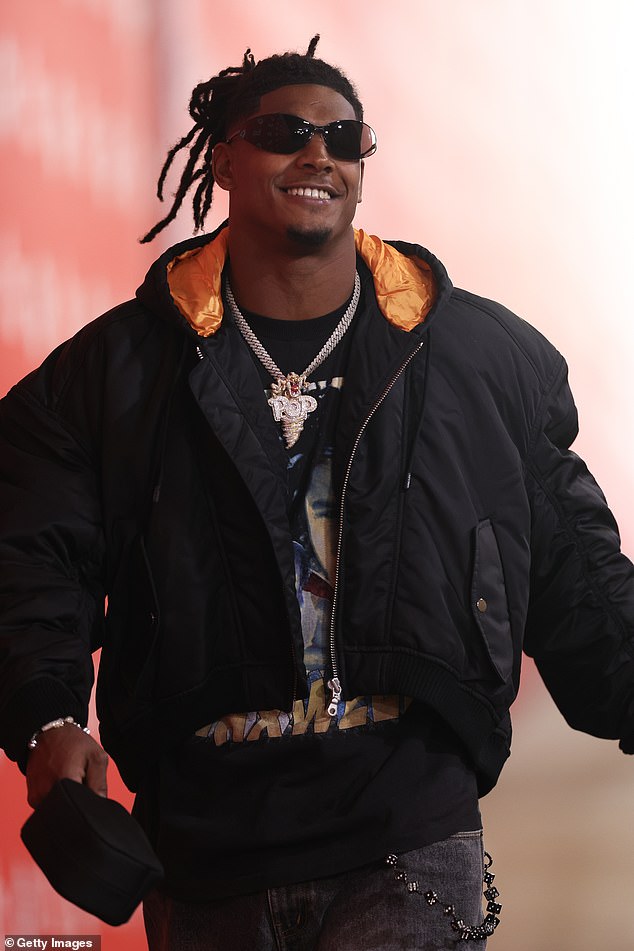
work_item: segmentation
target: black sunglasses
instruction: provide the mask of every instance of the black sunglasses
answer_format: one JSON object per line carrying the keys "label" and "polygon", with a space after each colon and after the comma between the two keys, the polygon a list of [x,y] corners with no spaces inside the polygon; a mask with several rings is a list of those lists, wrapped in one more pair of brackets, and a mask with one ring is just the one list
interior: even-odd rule
{"label": "black sunglasses", "polygon": [[336,120],[324,126],[318,126],[298,116],[279,113],[272,113],[253,117],[247,120],[243,128],[228,139],[227,144],[237,138],[241,138],[258,148],[275,154],[291,154],[302,150],[317,132],[322,136],[328,152],[335,158],[351,161],[357,161],[371,155],[376,151],[377,143],[375,132],[370,126],[359,120]]}

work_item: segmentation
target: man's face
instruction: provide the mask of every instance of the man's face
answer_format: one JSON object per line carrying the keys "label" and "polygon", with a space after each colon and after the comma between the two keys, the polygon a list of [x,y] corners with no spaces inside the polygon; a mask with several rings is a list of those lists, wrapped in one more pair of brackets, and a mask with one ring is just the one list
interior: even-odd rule
{"label": "man's face", "polygon": [[[302,150],[290,155],[268,153],[239,138],[228,144],[220,144],[214,151],[214,172],[217,183],[230,192],[230,223],[233,229],[246,229],[261,241],[274,242],[280,240],[298,249],[313,250],[348,235],[357,205],[361,198],[362,162],[337,159],[330,156],[321,135],[315,134]],[[353,107],[343,96],[328,87],[317,85],[292,85],[283,87],[262,96],[256,116],[276,112],[295,115],[321,126],[340,119],[356,119]],[[243,123],[239,121],[228,131],[230,136],[241,128]],[[307,189],[318,189],[319,195],[311,194]]]}

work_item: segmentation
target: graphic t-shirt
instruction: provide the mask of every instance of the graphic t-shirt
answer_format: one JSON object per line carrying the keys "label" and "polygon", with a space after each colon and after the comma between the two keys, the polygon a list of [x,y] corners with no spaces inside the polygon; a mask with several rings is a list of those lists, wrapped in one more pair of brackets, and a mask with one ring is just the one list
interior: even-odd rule
{"label": "graphic t-shirt", "polygon": [[[301,616],[305,663],[309,684],[309,698],[296,701],[292,711],[257,711],[227,715],[200,731],[217,745],[227,742],[250,742],[263,736],[272,737],[326,732],[331,729],[345,730],[364,724],[398,718],[410,701],[394,696],[362,697],[340,702],[334,719],[328,713],[329,691],[327,687],[330,648],[329,641],[335,578],[338,507],[334,494],[332,478],[333,444],[346,363],[352,335],[351,328],[325,362],[313,372],[305,391],[316,400],[317,408],[308,415],[298,439],[287,451],[288,470],[289,519],[294,548],[296,590]],[[252,329],[283,372],[302,372],[338,325],[346,306],[330,314],[305,322],[281,321],[249,313],[247,319]],[[257,361],[266,398],[272,398],[271,375]]]}
{"label": "graphic t-shirt", "polygon": [[[292,711],[233,711],[200,729],[191,741],[162,761],[158,804],[142,793],[138,809],[154,832],[153,839],[167,870],[167,887],[174,895],[195,900],[249,892],[344,871],[399,851],[418,848],[456,832],[480,828],[476,781],[456,736],[432,711],[406,697],[377,696],[340,700],[335,718],[327,713],[330,625],[334,588],[338,503],[333,491],[332,460],[339,403],[356,322],[363,319],[364,302],[372,293],[369,273],[362,272],[364,288],[356,317],[342,341],[310,377],[310,392],[319,405],[308,417],[296,444],[287,450],[288,510],[295,555],[296,590],[300,608],[309,697],[296,700]],[[334,330],[346,307],[309,321],[283,321],[245,313],[252,329],[283,373],[302,372]],[[263,398],[270,398],[271,377],[254,356],[263,383]]]}

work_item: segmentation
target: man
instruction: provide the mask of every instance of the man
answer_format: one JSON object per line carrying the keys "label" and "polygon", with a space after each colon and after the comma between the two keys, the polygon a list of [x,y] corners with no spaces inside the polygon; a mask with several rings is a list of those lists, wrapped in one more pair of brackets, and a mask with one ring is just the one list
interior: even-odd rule
{"label": "man", "polygon": [[355,90],[341,72],[314,57],[316,37],[306,55],[286,54],[225,71],[195,89],[189,109],[196,125],[169,154],[158,188],[179,148],[190,152],[172,208],[146,240],[173,218],[194,183],[194,223],[203,226],[215,183],[230,193],[229,225],[168,250],[152,267],[136,298],[90,324],[8,394],[2,405],[2,743],[26,771],[30,803],[36,807],[57,779],[70,776],[105,795],[106,754],[83,730],[91,684],[90,652],[103,645],[97,696],[102,741],[137,796],[135,811],[166,868],[166,882],[145,901],[146,925],[151,949],[451,948],[470,940],[484,947],[501,910],[483,844],[477,798],[493,787],[510,749],[509,706],[517,691],[522,646],[530,653],[570,723],[634,750],[634,570],[620,551],[616,525],[593,479],[569,447],[577,430],[563,359],[537,332],[500,306],[453,288],[443,266],[422,247],[387,243],[351,228],[368,158],[377,146]]}

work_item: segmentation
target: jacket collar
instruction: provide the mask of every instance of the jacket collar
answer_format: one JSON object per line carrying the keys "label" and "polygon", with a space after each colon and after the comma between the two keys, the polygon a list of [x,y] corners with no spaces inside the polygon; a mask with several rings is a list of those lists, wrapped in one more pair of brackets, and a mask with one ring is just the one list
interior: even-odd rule
{"label": "jacket collar", "polygon": [[[435,302],[437,295],[436,283],[431,266],[422,257],[405,255],[380,239],[361,230],[354,230],[356,249],[372,273],[376,298],[380,311],[390,324],[402,330],[409,331],[423,322]],[[180,253],[167,263],[167,279],[170,292],[176,307],[198,334],[203,337],[213,336],[220,327],[223,315],[222,286],[222,273],[228,251],[229,227],[221,229],[211,240],[203,245]]]}

